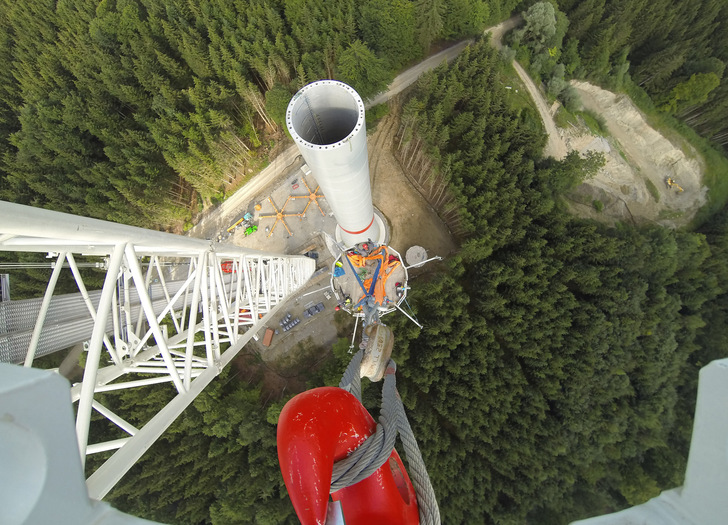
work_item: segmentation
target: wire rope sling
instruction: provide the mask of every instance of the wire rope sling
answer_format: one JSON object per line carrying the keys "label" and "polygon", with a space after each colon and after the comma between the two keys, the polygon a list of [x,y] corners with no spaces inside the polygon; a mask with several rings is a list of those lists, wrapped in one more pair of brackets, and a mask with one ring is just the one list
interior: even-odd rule
{"label": "wire rope sling", "polygon": [[[285,405],[278,420],[277,442],[279,462],[285,483],[294,508],[302,525],[346,524],[351,525],[440,525],[440,518],[436,500],[425,466],[396,388],[396,365],[390,357],[393,343],[392,331],[378,323],[369,327],[366,348],[355,353],[338,387],[320,387],[298,394]],[[375,382],[383,379],[382,401],[378,424],[361,403],[361,377],[367,377]],[[409,475],[394,446],[398,433],[410,470]]]}

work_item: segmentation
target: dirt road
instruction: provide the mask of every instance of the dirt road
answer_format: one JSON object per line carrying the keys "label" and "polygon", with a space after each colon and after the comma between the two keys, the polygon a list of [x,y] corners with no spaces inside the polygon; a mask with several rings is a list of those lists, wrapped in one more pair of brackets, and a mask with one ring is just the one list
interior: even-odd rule
{"label": "dirt road", "polygon": [[[279,155],[264,169],[256,175],[246,184],[215,209],[208,212],[187,234],[194,237],[213,239],[239,217],[242,209],[259,196],[279,177],[285,175],[293,166],[300,154],[299,150],[295,145],[291,145]],[[386,102],[414,83],[423,73],[438,66],[444,61],[452,61],[472,40],[467,40],[458,43],[428,58],[397,76],[389,86],[387,91],[379,94],[373,99],[366,101],[367,108]]]}
{"label": "dirt road", "polygon": [[369,108],[385,102],[403,91],[412,84],[424,73],[437,67],[445,61],[450,62],[460,54],[468,45],[472,43],[472,40],[465,40],[443,50],[412,67],[397,76],[388,87],[387,91],[379,94],[366,102],[366,107]]}
{"label": "dirt road", "polygon": [[[649,126],[639,111],[626,96],[614,94],[584,82],[570,82],[582,100],[584,107],[604,117],[612,137],[595,137],[588,130],[572,128],[564,131],[557,128],[544,96],[521,66],[514,61],[513,66],[537,107],[549,139],[542,155],[563,159],[569,151],[601,151],[605,156],[606,164],[595,177],[581,185],[572,195],[571,209],[580,215],[611,223],[618,221],[637,223],[650,222],[673,228],[686,225],[706,201],[706,188],[702,184],[702,170],[700,161],[686,156],[681,147],[673,144]],[[520,17],[513,17],[492,29],[492,45],[500,50],[503,34],[520,24]],[[680,190],[668,187],[665,182],[668,177],[680,183]],[[599,211],[594,206],[593,202],[600,202],[602,207]]]}
{"label": "dirt road", "polygon": [[565,158],[568,152],[567,147],[558,132],[557,128],[550,112],[548,104],[543,95],[522,67],[514,60],[513,66],[529,93],[537,108],[547,133],[548,137],[548,141],[543,153],[544,157],[553,157],[558,160]]}
{"label": "dirt road", "polygon": [[[547,102],[543,94],[537,87],[524,69],[515,60],[511,63],[530,95],[536,106],[548,136],[548,141],[543,153],[545,157],[551,156],[558,160],[564,159],[568,152],[566,145],[561,137],[555,124]],[[518,26],[522,20],[520,16],[515,16],[486,31],[491,31],[491,43],[497,50],[502,48],[502,39],[505,34],[512,29]]]}
{"label": "dirt road", "polygon": [[219,233],[224,232],[228,226],[238,218],[242,209],[258,196],[264,193],[267,187],[278,177],[284,174],[286,170],[292,167],[301,153],[295,145],[291,145],[280,154],[265,168],[256,175],[246,184],[232,195],[216,208],[207,212],[194,227],[188,231],[187,235],[198,238],[215,239]]}

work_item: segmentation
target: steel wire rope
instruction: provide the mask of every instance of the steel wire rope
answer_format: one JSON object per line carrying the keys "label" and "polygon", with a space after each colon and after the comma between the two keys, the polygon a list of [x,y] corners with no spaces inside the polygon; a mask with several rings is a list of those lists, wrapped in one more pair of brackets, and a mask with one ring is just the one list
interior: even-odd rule
{"label": "steel wire rope", "polygon": [[[420,521],[420,525],[437,525],[441,523],[437,501],[423,459],[407,417],[400,397],[396,389],[396,363],[389,359],[382,389],[382,403],[379,420],[375,433],[370,436],[345,458],[336,462],[333,466],[331,492],[350,486],[366,478],[387,462],[394,448],[396,436],[400,435],[409,468],[408,472],[416,492]],[[359,350],[352,358],[338,386],[354,395],[361,403],[361,384],[360,371],[364,350]]]}
{"label": "steel wire rope", "polygon": [[413,317],[414,317],[415,321],[419,321],[411,306],[405,296],[404,301]]}

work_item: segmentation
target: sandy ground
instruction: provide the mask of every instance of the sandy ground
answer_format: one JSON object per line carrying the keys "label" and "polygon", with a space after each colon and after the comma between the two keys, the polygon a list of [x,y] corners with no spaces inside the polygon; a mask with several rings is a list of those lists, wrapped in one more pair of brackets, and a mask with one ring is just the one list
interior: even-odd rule
{"label": "sandy ground", "polygon": [[390,245],[403,254],[412,245],[424,246],[430,257],[435,255],[446,256],[455,250],[456,246],[448,230],[436,213],[407,179],[393,153],[393,142],[398,123],[396,115],[390,114],[379,123],[375,132],[369,136],[369,152],[370,172],[374,205],[387,217],[391,228],[391,236]]}
{"label": "sandy ground", "polygon": [[[625,221],[636,223],[650,222],[673,228],[686,225],[707,199],[707,187],[702,185],[702,165],[696,152],[690,152],[694,158],[687,157],[683,151],[648,125],[641,113],[626,95],[618,95],[587,83],[571,81],[580,96],[585,108],[605,118],[610,137],[597,137],[583,127],[558,130],[568,149],[583,152],[590,150],[603,152],[607,162],[594,178],[585,182],[573,193],[571,205],[576,213],[608,222]],[[667,186],[667,177],[672,178],[683,188],[682,192]],[[604,203],[604,209],[598,213],[593,204],[594,199]]]}

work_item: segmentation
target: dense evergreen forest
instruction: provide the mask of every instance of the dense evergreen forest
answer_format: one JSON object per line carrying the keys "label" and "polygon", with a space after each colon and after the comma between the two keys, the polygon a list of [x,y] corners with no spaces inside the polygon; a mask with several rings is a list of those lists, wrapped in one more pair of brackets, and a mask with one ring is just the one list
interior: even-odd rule
{"label": "dense evergreen forest", "polygon": [[568,45],[578,47],[582,65],[590,77],[602,82],[611,78],[618,87],[627,73],[633,82],[646,90],[657,105],[677,115],[703,135],[724,146],[728,145],[728,82],[722,81],[728,57],[728,4],[717,0],[681,1],[653,1],[639,0],[627,3],[614,0],[589,0],[582,2],[563,0],[558,3],[570,21],[566,37]]}
{"label": "dense evergreen forest", "polygon": [[[463,233],[460,252],[439,269],[412,281],[413,306],[425,327],[421,332],[397,315],[387,319],[396,334],[399,387],[428,466],[445,523],[556,524],[641,502],[681,482],[689,443],[698,367],[721,355],[728,342],[728,211],[719,212],[694,232],[603,226],[569,216],[559,197],[598,167],[600,159],[571,155],[561,162],[540,159],[544,136],[527,114],[510,107],[499,78],[506,66],[499,55],[479,40],[453,63],[421,78],[402,111],[402,141],[421,141],[459,209]],[[153,1],[145,0],[0,0],[0,55],[7,66],[0,72],[0,198],[138,225],[163,225],[184,215],[191,194],[207,199],[218,195],[222,184],[264,161],[291,93],[309,81],[332,77],[352,83],[365,97],[382,89],[395,73],[441,41],[475,35],[485,26],[531,6],[508,0],[345,0]],[[109,495],[110,502],[127,512],[169,523],[297,523],[277,465],[274,424],[285,399],[236,367],[228,370],[206,390]],[[527,63],[555,91],[555,77],[584,76],[615,88],[632,83],[643,87],[660,107],[682,118],[707,137],[725,144],[726,6],[717,2],[627,3],[608,0],[558,1],[552,40],[536,44],[526,30],[513,43]],[[127,391],[103,400],[108,407],[136,406],[128,421],[142,425],[173,392],[163,386],[150,392]],[[310,374],[309,385],[335,384],[346,363],[348,342],[339,342],[326,366]]]}
{"label": "dense evergreen forest", "polygon": [[[430,472],[445,523],[524,523],[555,524],[641,502],[681,483],[690,437],[698,368],[719,355],[728,335],[724,320],[728,303],[728,230],[725,213],[714,217],[701,232],[683,232],[657,228],[605,227],[569,216],[558,198],[598,166],[598,160],[570,155],[564,162],[540,161],[543,138],[518,111],[511,109],[497,77],[505,66],[498,54],[481,40],[462,54],[451,67],[441,67],[421,79],[404,112],[411,131],[406,140],[423,139],[457,197],[469,232],[459,255],[438,271],[413,281],[414,308],[425,327],[421,332],[401,317],[386,318],[396,335],[399,387]],[[285,398],[273,402],[256,385],[225,376],[200,398],[111,494],[111,501],[122,509],[163,521],[182,523],[296,523],[275,460],[275,420]],[[310,385],[336,382],[347,361],[347,341],[340,341],[328,366],[310,376]],[[141,421],[155,399],[126,399],[139,404]]]}
{"label": "dense evergreen forest", "polygon": [[[646,92],[659,110],[679,118],[702,135],[724,148],[728,145],[728,83],[722,81],[728,58],[728,4],[715,0],[684,1],[640,0],[625,2],[614,0],[558,0],[552,3],[545,1],[530,6],[525,15],[526,24],[512,35],[509,43],[519,50],[518,59],[527,65],[532,75],[545,81],[550,93],[556,96],[566,88],[565,78],[585,78],[613,90],[624,90],[638,99]],[[564,98],[569,102],[567,90]]]}
{"label": "dense evergreen forest", "polygon": [[[435,42],[473,36],[487,25],[504,19],[515,9],[526,9],[531,3],[512,0],[381,0],[324,2],[320,0],[154,1],[144,0],[31,0],[24,2],[0,1],[0,57],[5,65],[0,75],[0,198],[131,224],[160,227],[193,215],[190,206],[221,198],[227,185],[238,183],[261,166],[275,141],[285,135],[280,126],[289,96],[307,82],[321,78],[336,78],[352,84],[365,97],[382,90],[398,70],[423,56]],[[557,23],[531,42],[536,49],[518,56],[557,93],[564,89],[564,78],[585,77],[616,89],[626,86],[643,87],[659,106],[719,144],[727,144],[728,85],[722,79],[728,55],[728,6],[714,0],[666,2],[591,0],[584,2],[560,1]],[[529,29],[541,30],[537,16]]]}
{"label": "dense evergreen forest", "polygon": [[490,21],[503,19],[515,6],[515,0],[455,0],[446,4],[439,0],[382,0],[325,2],[321,0],[165,0],[59,0],[0,1],[0,58],[4,64],[0,78],[0,198],[129,224],[164,225],[184,217],[193,194],[205,200],[218,196],[226,182],[238,180],[265,160],[271,138],[279,128],[290,95],[308,82],[322,78],[336,78],[350,83],[365,97],[382,90],[400,67],[423,56],[435,39],[456,39],[476,34]]}

